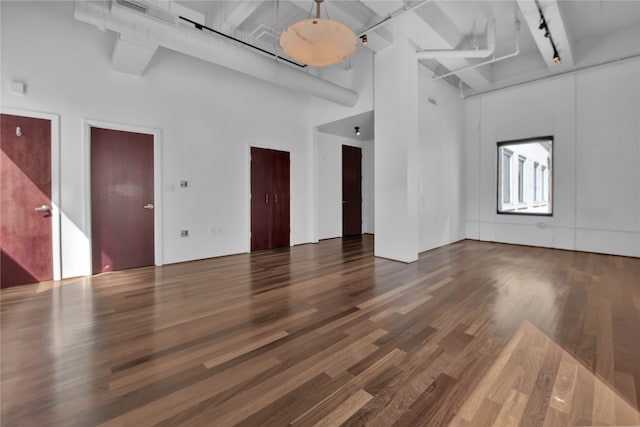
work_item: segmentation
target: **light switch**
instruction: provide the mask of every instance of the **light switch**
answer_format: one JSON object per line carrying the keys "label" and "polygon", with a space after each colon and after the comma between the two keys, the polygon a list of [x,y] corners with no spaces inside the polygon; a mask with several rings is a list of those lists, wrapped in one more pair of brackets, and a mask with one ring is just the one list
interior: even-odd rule
{"label": "light switch", "polygon": [[25,84],[21,82],[14,81],[9,83],[9,93],[15,95],[24,95],[25,91]]}

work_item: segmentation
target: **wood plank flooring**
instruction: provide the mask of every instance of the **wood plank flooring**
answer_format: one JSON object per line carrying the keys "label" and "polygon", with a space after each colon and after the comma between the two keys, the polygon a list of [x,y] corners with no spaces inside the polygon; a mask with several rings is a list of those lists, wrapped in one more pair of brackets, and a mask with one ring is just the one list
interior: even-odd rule
{"label": "wood plank flooring", "polygon": [[640,425],[640,259],[469,241],[460,242],[422,254],[418,262],[408,265],[373,257],[373,237],[366,236],[167,266],[115,272],[92,277],[2,290],[0,305],[1,350],[1,426],[174,426],[339,426],[493,426]]}

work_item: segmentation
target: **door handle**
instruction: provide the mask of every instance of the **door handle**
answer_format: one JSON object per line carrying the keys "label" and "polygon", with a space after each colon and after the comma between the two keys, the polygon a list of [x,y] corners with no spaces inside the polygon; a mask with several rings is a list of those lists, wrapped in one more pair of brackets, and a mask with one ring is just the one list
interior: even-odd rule
{"label": "door handle", "polygon": [[144,204],[143,208],[152,210],[153,208],[154,210],[154,205],[150,203],[145,205]]}
{"label": "door handle", "polygon": [[278,196],[276,193],[274,197],[275,197],[275,203],[278,203]]}
{"label": "door handle", "polygon": [[269,198],[268,194],[265,194],[265,203],[268,204],[269,202]]}
{"label": "door handle", "polygon": [[50,208],[46,205],[42,205],[40,206],[35,208],[35,211],[42,212],[49,212],[50,210]]}

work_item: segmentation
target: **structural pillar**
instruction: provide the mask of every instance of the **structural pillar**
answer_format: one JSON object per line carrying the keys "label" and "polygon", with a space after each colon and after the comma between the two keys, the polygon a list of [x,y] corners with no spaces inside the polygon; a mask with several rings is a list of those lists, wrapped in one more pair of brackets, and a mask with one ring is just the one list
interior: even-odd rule
{"label": "structural pillar", "polygon": [[419,244],[419,230],[418,211],[419,203],[418,180],[418,65],[415,54],[416,49],[411,42],[400,34],[396,34],[393,45],[375,54],[374,71],[375,141],[374,145],[375,161],[375,255],[408,263],[418,260]]}

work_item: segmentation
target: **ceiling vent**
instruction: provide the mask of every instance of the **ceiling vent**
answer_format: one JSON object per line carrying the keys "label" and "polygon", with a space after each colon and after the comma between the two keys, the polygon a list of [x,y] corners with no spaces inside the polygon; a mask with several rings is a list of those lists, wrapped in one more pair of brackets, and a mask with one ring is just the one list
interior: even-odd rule
{"label": "ceiling vent", "polygon": [[123,14],[129,14],[132,12],[145,16],[161,23],[175,25],[176,23],[177,17],[168,10],[146,2],[129,0],[112,0],[111,5],[111,13],[117,16],[123,16]]}

